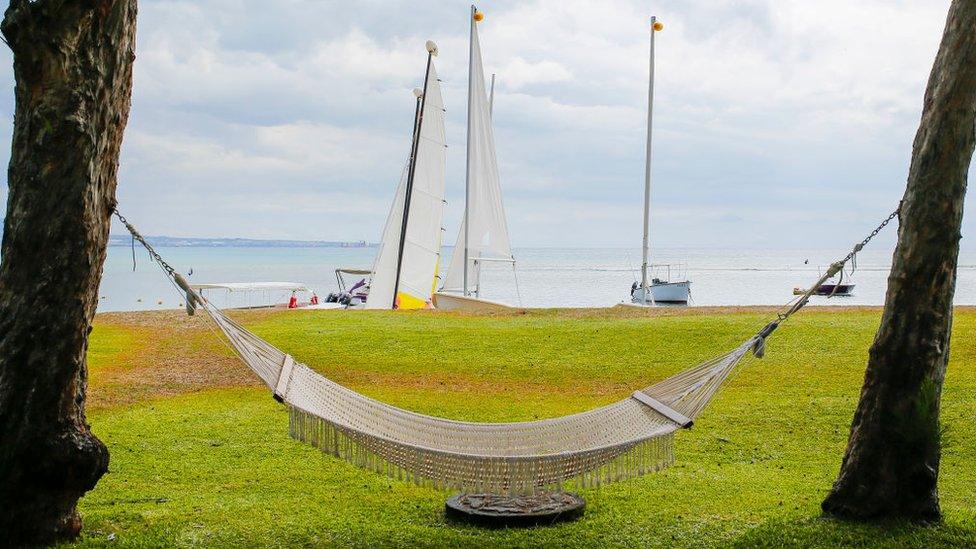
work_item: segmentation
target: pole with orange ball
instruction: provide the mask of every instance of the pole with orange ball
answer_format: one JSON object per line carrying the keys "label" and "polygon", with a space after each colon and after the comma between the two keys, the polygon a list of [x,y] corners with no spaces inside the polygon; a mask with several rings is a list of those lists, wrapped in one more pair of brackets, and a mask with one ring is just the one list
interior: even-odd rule
{"label": "pole with orange ball", "polygon": [[655,34],[663,29],[663,23],[657,20],[656,16],[651,16],[651,23],[649,67],[648,105],[647,116],[647,131],[645,165],[645,194],[644,198],[641,285],[641,303],[645,304],[649,301],[654,304],[653,295],[648,285],[649,237],[649,222],[651,183],[652,124],[653,112],[654,79],[655,59]]}
{"label": "pole with orange ball", "polygon": [[469,296],[468,283],[469,241],[468,237],[470,196],[470,165],[472,138],[472,129],[471,122],[473,106],[472,99],[472,74],[471,69],[474,52],[474,44],[475,24],[484,19],[484,14],[477,9],[475,5],[471,5],[471,15],[469,39],[469,76],[468,80],[467,129],[467,139],[465,181],[465,204],[463,224],[464,228],[464,249],[462,280],[462,295]]}

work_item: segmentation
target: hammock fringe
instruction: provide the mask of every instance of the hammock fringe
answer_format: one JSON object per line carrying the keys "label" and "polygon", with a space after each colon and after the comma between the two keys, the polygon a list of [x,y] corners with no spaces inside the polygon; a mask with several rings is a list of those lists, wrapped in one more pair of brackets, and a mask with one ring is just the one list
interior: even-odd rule
{"label": "hammock fringe", "polygon": [[[549,470],[539,471],[547,466],[533,461],[494,457],[472,458],[479,463],[462,465],[456,457],[438,456],[419,450],[411,451],[402,447],[391,453],[369,446],[369,438],[338,426],[314,414],[289,405],[289,434],[293,438],[317,448],[327,454],[344,460],[354,465],[400,481],[412,482],[416,485],[446,491],[524,495],[542,492],[575,490],[591,488],[659,471],[671,465],[674,460],[674,432],[661,434],[619,449],[616,456],[596,468],[577,473],[566,473],[565,465],[554,459]],[[480,469],[480,475],[463,474],[473,468]]]}

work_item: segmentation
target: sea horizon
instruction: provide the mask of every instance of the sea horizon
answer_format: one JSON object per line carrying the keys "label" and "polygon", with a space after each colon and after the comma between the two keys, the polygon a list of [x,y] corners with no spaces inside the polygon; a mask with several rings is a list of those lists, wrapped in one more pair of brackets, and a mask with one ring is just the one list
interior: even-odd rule
{"label": "sea horizon", "polygon": [[[516,271],[506,264],[484,264],[481,296],[523,307],[602,307],[628,301],[631,286],[639,278],[640,248],[534,247],[515,247]],[[783,305],[794,298],[793,288],[810,286],[830,263],[846,255],[846,249],[706,248],[659,247],[652,249],[652,262],[658,266],[651,276],[668,277],[667,265],[671,265],[670,279],[688,278],[692,283],[691,305]],[[158,246],[157,251],[192,283],[256,282],[292,282],[304,284],[321,298],[338,289],[335,268],[371,269],[377,247],[250,247]],[[137,247],[133,272],[133,255],[128,246],[109,247],[100,293],[99,312],[179,308],[183,301],[142,249]],[[813,305],[883,305],[893,247],[884,246],[859,252],[856,270],[845,275],[845,281],[856,284],[853,297],[814,298]],[[976,306],[976,253],[964,250],[960,255],[955,304]],[[243,295],[212,291],[210,298],[219,306],[238,307],[287,302],[288,294]],[[443,246],[439,273],[445,273],[454,247]]]}
{"label": "sea horizon", "polygon": [[[256,238],[232,236],[210,237],[189,237],[162,235],[144,236],[151,245],[165,247],[355,247],[375,248],[381,243],[366,240],[346,239],[331,240],[276,238]],[[573,246],[557,244],[553,245],[536,244],[536,245],[513,246],[513,250],[524,249],[572,250],[577,249],[599,249],[632,250],[633,246],[619,245],[589,245]],[[724,250],[730,247],[726,245],[690,244],[659,246],[652,245],[651,249],[679,250],[683,249],[700,250]],[[776,250],[787,251],[797,249],[796,245],[782,244],[739,244],[736,249],[751,250]],[[126,233],[114,233],[109,236],[108,247],[131,247],[131,236]],[[826,246],[810,248],[816,250],[835,250],[839,253],[849,251],[845,246]],[[968,246],[964,244],[960,246],[960,253],[976,253],[976,244]],[[894,242],[880,243],[880,247],[894,249]],[[442,244],[443,249],[453,249],[457,244]],[[4,235],[0,230],[0,239]]]}

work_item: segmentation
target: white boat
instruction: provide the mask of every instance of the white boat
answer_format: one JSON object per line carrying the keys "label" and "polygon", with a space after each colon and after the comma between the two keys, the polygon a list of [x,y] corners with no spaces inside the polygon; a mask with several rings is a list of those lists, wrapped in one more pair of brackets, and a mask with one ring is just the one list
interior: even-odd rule
{"label": "white boat", "polygon": [[511,263],[514,275],[515,261],[512,252],[502,198],[491,117],[494,82],[492,77],[491,99],[486,92],[483,65],[477,26],[483,15],[472,5],[471,10],[470,29],[465,200],[464,215],[452,257],[441,288],[434,296],[435,306],[439,309],[466,311],[511,308],[508,304],[482,299],[481,273],[484,265],[494,262]]}
{"label": "white boat", "polygon": [[687,280],[670,281],[670,272],[666,279],[653,278],[648,281],[648,269],[655,266],[649,264],[649,227],[651,184],[652,124],[653,116],[654,67],[655,51],[655,34],[664,27],[653,16],[651,20],[650,43],[647,130],[645,165],[645,185],[643,223],[643,236],[641,278],[640,283],[635,283],[631,290],[631,299],[633,303],[644,305],[653,305],[658,303],[673,304],[685,304],[689,301],[691,281]]}
{"label": "white boat", "polygon": [[655,278],[651,280],[650,289],[650,295],[647,295],[644,290],[635,282],[632,295],[632,302],[639,304],[687,304],[690,294],[690,281],[670,282],[665,282]]}
{"label": "white boat", "polygon": [[415,90],[416,104],[410,155],[399,184],[385,225],[381,241],[371,273],[365,305],[366,309],[415,309],[432,307],[432,295],[436,287],[442,237],[442,223],[446,158],[445,113],[439,82],[433,62],[438,47],[431,41],[427,41],[427,69],[422,90]]}

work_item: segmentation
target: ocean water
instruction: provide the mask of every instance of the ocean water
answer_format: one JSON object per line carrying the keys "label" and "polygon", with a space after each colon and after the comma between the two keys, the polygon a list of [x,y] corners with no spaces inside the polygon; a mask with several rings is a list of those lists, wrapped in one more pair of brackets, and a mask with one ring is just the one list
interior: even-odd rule
{"label": "ocean water", "polygon": [[[515,275],[507,264],[485,264],[482,276],[483,297],[528,307],[603,307],[629,300],[630,285],[639,277],[640,250],[615,248],[590,249],[548,248],[515,249],[517,264]],[[793,287],[809,287],[818,277],[821,269],[844,254],[842,250],[656,249],[654,263],[673,263],[672,280],[685,275],[692,283],[692,305],[781,305],[791,300]],[[322,297],[337,288],[334,271],[338,267],[370,268],[376,248],[300,248],[167,247],[157,249],[163,257],[193,283],[278,281],[305,283]],[[136,271],[129,247],[110,247],[100,290],[99,312],[179,308],[183,299],[143,250],[136,249]],[[856,285],[853,297],[814,298],[811,304],[848,305],[883,305],[892,249],[873,249],[859,253],[856,271],[846,279]],[[955,303],[959,305],[976,305],[976,252],[961,253]],[[288,293],[242,295],[216,291],[209,296],[219,306],[254,306],[287,301]],[[447,247],[442,254],[442,273],[453,250]]]}

